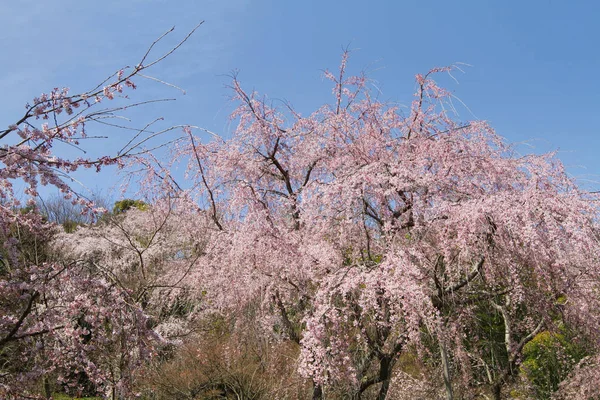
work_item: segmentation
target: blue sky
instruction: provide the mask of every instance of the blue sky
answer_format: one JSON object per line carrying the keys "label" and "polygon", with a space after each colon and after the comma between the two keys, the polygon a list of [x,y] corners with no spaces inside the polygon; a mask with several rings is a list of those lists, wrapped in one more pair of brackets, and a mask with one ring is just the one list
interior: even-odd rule
{"label": "blue sky", "polygon": [[[230,109],[227,73],[237,70],[244,86],[290,102],[305,114],[329,100],[330,87],[322,78],[322,69],[336,69],[343,46],[353,49],[350,71],[366,70],[382,93],[382,99],[409,104],[414,87],[414,74],[458,62],[473,65],[457,76],[459,85],[449,79],[442,82],[470,108],[475,117],[489,121],[510,142],[528,142],[535,152],[556,150],[570,171],[584,186],[600,188],[599,130],[600,82],[596,75],[599,68],[600,3],[593,1],[554,1],[548,0],[514,1],[382,1],[184,0],[58,1],[0,0],[0,18],[3,59],[0,65],[0,85],[5,95],[0,97],[0,125],[9,125],[22,114],[24,104],[35,96],[56,86],[69,86],[75,91],[89,88],[120,67],[136,63],[152,40],[172,26],[177,26],[171,44],[202,20],[207,21],[186,45],[154,71],[154,75],[186,89],[186,95],[151,82],[141,82],[140,94],[147,98],[178,97],[176,102],[135,111],[140,126],[157,116],[164,116],[167,124],[193,124],[227,135],[232,128],[227,120]],[[103,188],[118,182],[114,175],[98,177],[81,176],[86,186]],[[110,150],[115,143],[98,143],[97,151]],[[474,118],[464,109],[459,117],[466,119]]]}

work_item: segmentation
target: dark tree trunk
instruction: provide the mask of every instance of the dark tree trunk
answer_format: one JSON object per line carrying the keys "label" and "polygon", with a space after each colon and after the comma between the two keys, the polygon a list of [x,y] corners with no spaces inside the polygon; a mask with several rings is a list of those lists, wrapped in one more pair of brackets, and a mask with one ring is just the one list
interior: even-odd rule
{"label": "dark tree trunk", "polygon": [[315,382],[313,393],[312,400],[322,400],[323,398],[323,394],[322,387],[320,384],[316,384]]}
{"label": "dark tree trunk", "polygon": [[378,400],[385,400],[389,389],[393,367],[395,363],[395,357],[392,355],[382,357],[380,361],[380,377],[382,382],[377,399]]}
{"label": "dark tree trunk", "polygon": [[378,395],[377,400],[384,400],[386,399],[390,384],[391,379],[387,378],[389,379],[384,380],[381,387]]}
{"label": "dark tree trunk", "polygon": [[492,389],[492,392],[494,400],[501,400],[501,391],[502,385],[499,383],[496,384],[495,383]]}

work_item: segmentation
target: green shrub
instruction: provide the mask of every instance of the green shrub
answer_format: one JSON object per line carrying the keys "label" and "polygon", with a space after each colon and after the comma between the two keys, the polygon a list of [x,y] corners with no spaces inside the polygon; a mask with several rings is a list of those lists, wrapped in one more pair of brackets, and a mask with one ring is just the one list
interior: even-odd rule
{"label": "green shrub", "polygon": [[572,340],[570,335],[562,333],[555,333],[548,331],[543,331],[534,337],[530,342],[526,344],[523,350],[523,354],[524,360],[521,366],[523,374],[533,387],[535,392],[535,396],[540,399],[549,399],[553,393],[557,390],[560,383],[568,374],[577,362],[585,356],[585,351],[583,346]]}

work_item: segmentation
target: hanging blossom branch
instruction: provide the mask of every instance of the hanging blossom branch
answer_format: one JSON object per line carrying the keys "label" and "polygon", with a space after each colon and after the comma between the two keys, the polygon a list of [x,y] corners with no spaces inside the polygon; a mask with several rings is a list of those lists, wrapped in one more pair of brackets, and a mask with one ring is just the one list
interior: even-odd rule
{"label": "hanging blossom branch", "polygon": [[[138,76],[147,77],[142,73],[165,59],[187,41],[203,22],[199,22],[185,37],[163,54],[152,60],[150,57],[155,46],[174,30],[174,27],[162,35],[150,45],[139,62],[133,67],[126,67],[116,72],[90,90],[79,94],[70,94],[68,88],[55,88],[49,93],[44,93],[26,105],[26,113],[7,128],[0,131],[0,140],[5,140],[9,142],[0,147],[1,180],[5,181],[23,179],[27,185],[24,193],[32,197],[37,196],[37,185],[53,185],[70,197],[75,195],[77,199],[82,199],[71,188],[59,171],[70,173],[82,167],[87,168],[95,167],[98,172],[104,165],[122,165],[122,159],[149,140],[174,128],[152,131],[148,129],[162,117],[140,129],[132,128],[122,124],[109,122],[113,119],[126,119],[116,114],[128,109],[156,102],[171,101],[175,99],[160,99],[126,104],[121,106],[98,109],[100,103],[118,98],[127,99],[126,91],[138,88],[133,79]],[[85,153],[85,149],[79,147],[82,139],[94,137],[88,135],[88,126],[92,121],[108,126],[137,131],[137,133],[121,152],[113,156],[106,155],[98,158],[88,158],[84,157],[72,158],[61,157],[52,150],[57,141],[75,146]],[[0,200],[4,204],[8,199],[12,204],[19,203],[14,198],[10,185],[3,184]]]}

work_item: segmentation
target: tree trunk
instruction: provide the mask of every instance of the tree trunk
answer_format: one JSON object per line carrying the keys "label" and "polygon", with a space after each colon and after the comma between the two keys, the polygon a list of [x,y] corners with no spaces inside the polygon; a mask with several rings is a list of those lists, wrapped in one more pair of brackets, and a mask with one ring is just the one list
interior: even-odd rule
{"label": "tree trunk", "polygon": [[314,386],[312,400],[321,400],[323,399],[323,395],[322,386],[319,384],[314,383]]}
{"label": "tree trunk", "polygon": [[380,377],[382,382],[377,399],[378,400],[385,400],[389,389],[391,378],[392,373],[392,369],[395,363],[394,355],[385,356],[380,359]]}
{"label": "tree trunk", "polygon": [[44,395],[46,399],[50,399],[52,398],[52,394],[49,380],[47,376],[46,375],[43,377],[43,381]]}
{"label": "tree trunk", "polygon": [[384,400],[386,399],[390,384],[391,379],[389,378],[388,378],[383,381],[378,395],[377,400]]}
{"label": "tree trunk", "polygon": [[499,383],[495,383],[492,388],[492,392],[494,400],[501,400],[501,391],[502,385]]}
{"label": "tree trunk", "polygon": [[443,378],[446,391],[446,400],[452,400],[454,399],[451,381],[449,365],[447,351],[446,347],[444,343],[440,342],[439,347],[440,345],[440,351],[442,363],[443,373]]}

